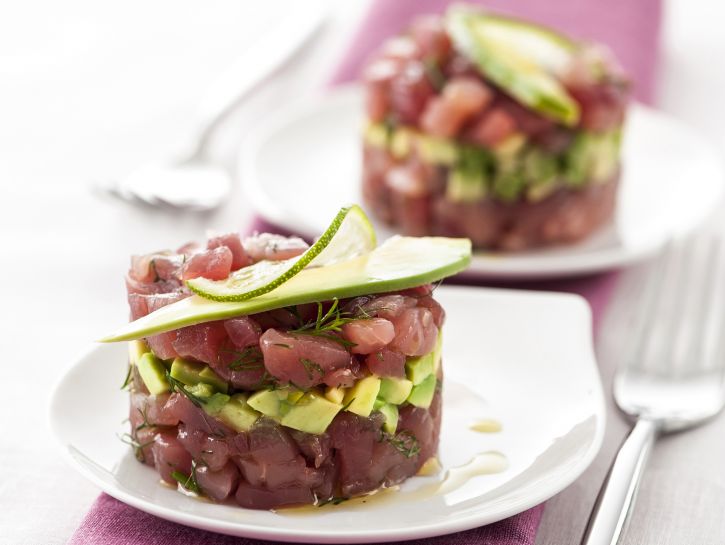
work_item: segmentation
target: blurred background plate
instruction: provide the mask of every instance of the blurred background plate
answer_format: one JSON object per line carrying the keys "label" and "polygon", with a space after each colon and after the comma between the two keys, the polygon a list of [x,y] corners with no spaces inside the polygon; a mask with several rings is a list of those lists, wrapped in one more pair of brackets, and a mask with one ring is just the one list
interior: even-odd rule
{"label": "blurred background plate", "polygon": [[[503,279],[530,279],[572,276],[597,272],[631,263],[651,255],[673,236],[690,231],[704,221],[717,204],[722,194],[725,177],[718,154],[712,145],[687,126],[665,114],[640,104],[633,104],[630,109],[623,143],[623,172],[615,219],[586,241],[573,245],[513,254],[477,252],[466,275],[482,278]],[[360,188],[361,156],[362,92],[357,86],[337,88],[323,96],[286,107],[267,119],[241,148],[239,172],[247,194],[256,210],[267,220],[289,231],[310,237],[319,235],[342,204],[353,202],[363,203]],[[394,233],[388,228],[376,223],[380,241]]]}

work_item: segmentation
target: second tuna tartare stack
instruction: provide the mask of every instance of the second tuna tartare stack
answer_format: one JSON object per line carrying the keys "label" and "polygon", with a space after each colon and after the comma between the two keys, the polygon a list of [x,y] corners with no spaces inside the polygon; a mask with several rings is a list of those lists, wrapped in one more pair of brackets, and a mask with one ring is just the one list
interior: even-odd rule
{"label": "second tuna tartare stack", "polygon": [[[334,502],[396,484],[415,474],[436,456],[441,419],[441,329],[446,315],[434,296],[432,282],[464,268],[470,255],[470,243],[464,240],[395,238],[376,248],[363,213],[356,207],[344,210],[336,233],[310,248],[300,239],[263,234],[241,239],[236,233],[210,239],[205,246],[186,245],[175,252],[162,252],[134,258],[126,280],[133,322],[120,333],[105,340],[137,339],[131,341],[129,376],[131,429],[126,437],[140,461],[155,467],[165,482],[220,502],[231,498],[243,507],[267,509],[288,505]],[[308,258],[317,247],[317,257],[279,284],[278,267],[288,270]],[[256,296],[242,279],[270,272],[264,281],[277,287],[255,287]],[[191,294],[212,285],[216,301]],[[357,221],[363,229],[349,227]]]}
{"label": "second tuna tartare stack", "polygon": [[364,134],[363,193],[369,206],[380,219],[411,235],[467,236],[477,248],[512,250],[577,241],[607,221],[613,214],[619,174],[620,137],[628,98],[628,82],[608,52],[599,46],[574,41],[548,28],[455,5],[443,17],[431,16],[415,19],[406,34],[386,41],[364,71],[367,125]]}

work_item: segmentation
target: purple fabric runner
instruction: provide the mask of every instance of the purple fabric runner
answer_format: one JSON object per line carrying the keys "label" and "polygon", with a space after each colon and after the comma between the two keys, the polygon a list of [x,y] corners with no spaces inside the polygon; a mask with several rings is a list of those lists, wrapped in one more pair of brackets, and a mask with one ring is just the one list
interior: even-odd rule
{"label": "purple fabric runner", "polygon": [[[521,16],[558,28],[575,36],[600,42],[610,46],[634,82],[634,94],[640,101],[649,102],[653,100],[661,11],[660,0],[490,0],[482,4],[491,9]],[[189,545],[203,543],[218,545],[262,545],[270,542],[225,536],[186,527],[144,513],[103,494],[96,501],[67,545]],[[332,79],[332,84],[355,80],[364,62],[384,39],[399,32],[415,14],[442,12],[449,0],[374,0]],[[533,545],[544,508],[543,504],[525,512],[494,524],[456,534],[411,542],[423,545]],[[576,293],[586,298],[592,307],[595,332],[616,280],[616,272],[577,279],[515,285],[523,289],[541,289]],[[250,231],[281,231],[256,217],[249,227]]]}

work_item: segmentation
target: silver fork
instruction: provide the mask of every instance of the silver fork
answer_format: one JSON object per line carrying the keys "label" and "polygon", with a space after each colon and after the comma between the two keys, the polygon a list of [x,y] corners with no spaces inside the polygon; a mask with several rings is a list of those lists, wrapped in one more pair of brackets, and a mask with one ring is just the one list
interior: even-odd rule
{"label": "silver fork", "polygon": [[652,265],[644,286],[640,286],[640,301],[623,362],[614,379],[614,397],[618,406],[635,424],[616,456],[598,496],[582,540],[582,545],[613,545],[617,543],[628,521],[648,456],[660,434],[691,428],[718,414],[725,403],[725,335],[722,328],[723,322],[722,284],[724,279],[721,241],[716,239],[692,239],[670,245]]}

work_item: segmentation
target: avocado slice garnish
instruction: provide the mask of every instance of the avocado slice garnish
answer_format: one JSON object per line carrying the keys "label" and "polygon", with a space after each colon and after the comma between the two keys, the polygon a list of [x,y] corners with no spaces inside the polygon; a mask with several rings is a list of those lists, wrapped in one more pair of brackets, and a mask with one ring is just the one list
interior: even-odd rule
{"label": "avocado slice garnish", "polygon": [[268,293],[284,283],[307,267],[319,267],[345,261],[370,252],[376,245],[376,238],[374,230],[368,218],[358,205],[342,207],[329,226],[313,245],[299,256],[290,259],[278,261],[263,260],[233,272],[226,279],[217,281],[199,277],[186,282],[187,286],[195,293],[205,298],[218,301],[242,301]]}
{"label": "avocado slice garnish", "polygon": [[235,302],[219,302],[193,296],[161,308],[146,316],[124,325],[100,342],[113,342],[137,339],[195,324],[261,312],[287,306],[407,289],[436,281],[464,270],[470,262],[471,252],[471,240],[440,237],[406,237],[394,236],[367,254],[348,260],[325,266],[304,269],[271,292],[245,301]]}
{"label": "avocado slice garnish", "polygon": [[576,43],[548,28],[515,19],[500,16],[458,5],[448,9],[445,16],[446,27],[456,49],[470,59],[486,77],[524,105],[551,119],[568,126],[576,126],[580,116],[580,109],[578,104],[559,81],[560,76],[578,47]]}

